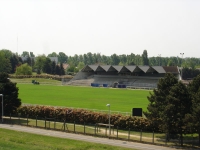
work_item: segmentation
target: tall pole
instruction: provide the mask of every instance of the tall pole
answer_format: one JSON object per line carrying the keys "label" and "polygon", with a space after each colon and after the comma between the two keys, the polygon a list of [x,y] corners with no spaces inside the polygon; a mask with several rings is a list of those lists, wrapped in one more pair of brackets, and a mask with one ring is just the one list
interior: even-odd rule
{"label": "tall pole", "polygon": [[182,55],[181,68],[181,79],[182,81],[182,76],[183,68],[182,64],[183,58],[184,53],[180,53],[180,55]]}
{"label": "tall pole", "polygon": [[0,95],[2,98],[2,124],[3,122],[3,94],[0,94]]}
{"label": "tall pole", "polygon": [[110,122],[110,104],[105,105],[108,107],[109,111],[109,137],[111,135]]}

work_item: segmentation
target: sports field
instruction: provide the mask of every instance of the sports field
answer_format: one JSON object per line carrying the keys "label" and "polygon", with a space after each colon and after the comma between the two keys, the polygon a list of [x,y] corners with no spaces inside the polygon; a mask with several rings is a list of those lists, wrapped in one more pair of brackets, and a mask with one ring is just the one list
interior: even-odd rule
{"label": "sports field", "polygon": [[146,110],[146,108],[149,102],[148,103],[147,96],[149,95],[149,91],[147,90],[132,90],[124,89],[102,88],[83,87],[69,86],[64,86],[44,85],[22,84],[16,84],[19,88],[19,98],[21,98],[22,102],[22,103],[37,104],[41,105],[62,106],[78,108],[96,109],[101,110],[107,110],[106,104],[111,104],[111,110],[113,111],[130,112],[132,108],[143,108],[143,110]]}

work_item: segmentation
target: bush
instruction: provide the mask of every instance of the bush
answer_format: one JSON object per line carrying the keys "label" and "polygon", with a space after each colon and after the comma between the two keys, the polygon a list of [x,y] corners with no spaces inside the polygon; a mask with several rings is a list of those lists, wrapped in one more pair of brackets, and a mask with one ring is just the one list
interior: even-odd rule
{"label": "bush", "polygon": [[[88,124],[103,123],[107,124],[108,122],[108,115],[104,113],[95,112],[82,109],[77,109],[65,108],[46,106],[41,106],[35,105],[37,106],[22,106],[18,108],[16,114],[20,113],[22,117],[27,117],[25,116],[29,115],[29,117],[35,118],[36,116],[44,118],[46,117],[49,118],[55,118],[58,120],[56,121],[61,121],[65,120],[69,122],[77,121],[75,122],[78,123],[84,123],[84,122]],[[112,114],[111,117],[111,123],[116,127],[129,129],[128,128],[139,130],[137,129],[142,129],[148,131],[152,130],[152,126],[150,121],[144,118],[138,117],[125,116],[117,114]]]}

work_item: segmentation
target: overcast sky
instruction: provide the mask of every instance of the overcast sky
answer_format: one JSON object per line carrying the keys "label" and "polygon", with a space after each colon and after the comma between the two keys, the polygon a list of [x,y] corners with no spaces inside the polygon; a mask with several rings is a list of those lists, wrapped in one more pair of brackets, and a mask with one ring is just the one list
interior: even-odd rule
{"label": "overcast sky", "polygon": [[149,57],[160,55],[164,57],[177,56],[181,57],[180,53],[184,53],[184,57],[200,57],[200,0],[0,0],[0,49],[7,49],[20,54],[24,51],[32,52],[36,55],[41,54],[48,54],[54,52],[63,52],[69,56],[73,56],[74,54],[99,53],[109,56],[115,53],[119,55],[122,54],[142,54],[146,48]]}

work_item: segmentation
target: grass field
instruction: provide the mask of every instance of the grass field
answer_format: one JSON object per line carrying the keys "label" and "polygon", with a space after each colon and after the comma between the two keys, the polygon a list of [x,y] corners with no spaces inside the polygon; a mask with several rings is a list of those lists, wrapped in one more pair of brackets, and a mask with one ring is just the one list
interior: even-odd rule
{"label": "grass field", "polygon": [[146,108],[149,102],[148,103],[147,96],[149,95],[149,91],[145,90],[132,90],[124,89],[102,88],[83,87],[69,86],[62,86],[44,85],[22,84],[16,84],[19,88],[19,98],[21,98],[23,104],[24,103],[44,105],[61,106],[80,108],[94,109],[103,110],[107,110],[106,104],[111,104],[111,110],[114,111],[129,112],[134,108],[143,108],[143,110],[146,110]]}
{"label": "grass field", "polygon": [[0,129],[0,150],[12,150],[10,149],[17,150],[64,150],[129,150],[125,148],[116,147],[107,145],[92,143],[79,141],[67,139],[57,138],[45,136],[37,135],[23,132],[13,131],[5,129]]}

